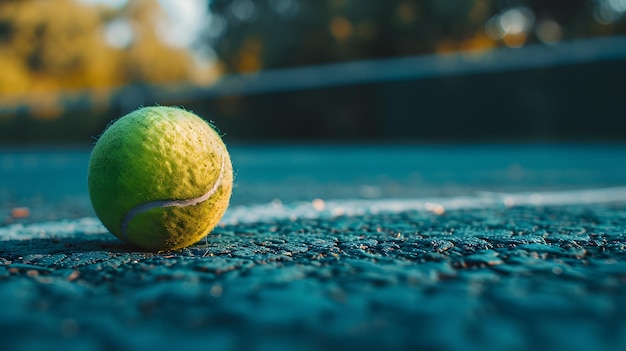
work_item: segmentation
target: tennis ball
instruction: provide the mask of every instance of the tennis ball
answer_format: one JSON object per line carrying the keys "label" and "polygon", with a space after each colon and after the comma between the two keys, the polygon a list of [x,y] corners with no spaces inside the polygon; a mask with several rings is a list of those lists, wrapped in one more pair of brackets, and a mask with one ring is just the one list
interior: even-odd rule
{"label": "tennis ball", "polygon": [[222,139],[209,124],[194,114],[179,108],[157,106],[141,108],[122,117],[109,126],[99,138],[92,151],[88,171],[88,185],[90,197],[95,212],[107,229],[121,240],[149,250],[164,250],[177,249],[192,245],[208,234],[219,222],[226,210],[231,195],[233,176],[231,160]]}

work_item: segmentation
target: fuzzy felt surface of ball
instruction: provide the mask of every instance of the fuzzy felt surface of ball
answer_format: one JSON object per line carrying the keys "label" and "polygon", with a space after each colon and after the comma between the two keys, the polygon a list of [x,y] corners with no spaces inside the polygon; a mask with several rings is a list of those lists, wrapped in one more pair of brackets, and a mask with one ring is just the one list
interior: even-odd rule
{"label": "fuzzy felt surface of ball", "polygon": [[154,106],[141,108],[122,117],[107,127],[96,143],[91,154],[88,171],[88,185],[90,197],[95,213],[109,231],[122,240],[148,250],[157,251],[178,249],[192,245],[207,235],[218,223],[227,209],[232,190],[233,174],[230,156],[220,136],[209,123],[191,112],[175,107]]}

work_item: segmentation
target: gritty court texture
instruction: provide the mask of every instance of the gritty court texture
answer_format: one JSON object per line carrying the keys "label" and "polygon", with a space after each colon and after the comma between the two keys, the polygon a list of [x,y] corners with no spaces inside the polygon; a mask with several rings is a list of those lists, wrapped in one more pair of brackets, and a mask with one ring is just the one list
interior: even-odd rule
{"label": "gritty court texture", "polygon": [[55,349],[63,350],[208,349],[256,350],[395,349],[454,350],[625,350],[626,342],[626,146],[565,145],[512,146],[507,145],[459,147],[366,146],[360,147],[233,147],[231,151],[236,177],[231,206],[213,234],[188,249],[154,254],[129,247],[107,232],[90,209],[86,187],[87,149],[35,150],[7,149],[0,153],[0,330],[3,348],[26,350]]}

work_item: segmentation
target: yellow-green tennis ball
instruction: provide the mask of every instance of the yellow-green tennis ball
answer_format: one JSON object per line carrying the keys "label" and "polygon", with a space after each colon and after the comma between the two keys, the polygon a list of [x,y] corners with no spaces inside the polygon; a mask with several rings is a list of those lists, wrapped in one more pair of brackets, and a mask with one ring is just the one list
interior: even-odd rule
{"label": "yellow-green tennis ball", "polygon": [[209,124],[194,114],[179,108],[158,106],[142,108],[126,115],[109,126],[99,138],[92,152],[89,164],[88,177],[89,192],[94,210],[107,229],[120,239],[149,250],[165,250],[182,248],[194,244],[209,233],[219,222],[226,210],[231,195],[233,176],[231,160],[222,139]]}

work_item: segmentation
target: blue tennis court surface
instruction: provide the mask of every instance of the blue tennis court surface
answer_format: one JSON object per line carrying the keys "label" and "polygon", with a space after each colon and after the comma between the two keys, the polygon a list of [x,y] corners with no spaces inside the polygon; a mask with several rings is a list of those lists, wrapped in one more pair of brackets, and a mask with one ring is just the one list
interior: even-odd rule
{"label": "blue tennis court surface", "polygon": [[10,349],[126,349],[171,347],[256,350],[387,349],[478,350],[623,350],[626,346],[626,170],[624,145],[579,145],[385,146],[277,145],[230,147],[237,179],[231,207],[215,232],[194,246],[177,252],[146,253],[124,245],[104,229],[90,209],[85,183],[89,149],[4,149],[0,156],[0,191],[3,221],[0,230],[0,326],[4,346]]}

